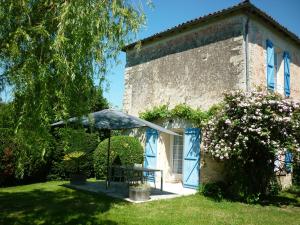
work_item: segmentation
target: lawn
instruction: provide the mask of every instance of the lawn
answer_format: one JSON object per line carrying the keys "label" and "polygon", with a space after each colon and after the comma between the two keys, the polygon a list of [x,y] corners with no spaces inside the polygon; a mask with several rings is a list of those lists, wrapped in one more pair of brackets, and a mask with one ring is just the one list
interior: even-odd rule
{"label": "lawn", "polygon": [[271,204],[267,205],[249,205],[237,202],[232,202],[226,201],[216,202],[200,195],[197,195],[167,200],[156,201],[140,204],[133,204],[104,196],[72,190],[61,186],[65,182],[48,182],[0,189],[0,224],[6,225],[11,224],[140,224],[216,224],[261,224],[265,225],[269,224],[300,225],[300,200],[299,191],[283,194]]}

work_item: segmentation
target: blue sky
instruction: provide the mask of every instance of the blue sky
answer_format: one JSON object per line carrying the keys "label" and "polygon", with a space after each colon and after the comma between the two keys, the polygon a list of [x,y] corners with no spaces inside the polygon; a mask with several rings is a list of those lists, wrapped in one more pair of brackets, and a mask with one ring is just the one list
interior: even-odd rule
{"label": "blue sky", "polygon": [[[153,9],[145,8],[145,13],[147,17],[147,22],[146,27],[139,32],[137,37],[140,39],[147,37],[187,21],[231,6],[241,2],[240,0],[152,0],[154,7]],[[256,6],[274,18],[274,19],[294,33],[298,36],[300,36],[300,0],[252,0],[251,2]],[[114,108],[122,109],[122,101],[124,90],[124,80],[125,58],[125,54],[121,53],[119,57],[120,63],[113,68],[107,75],[107,79],[109,83],[109,88],[104,94]]]}

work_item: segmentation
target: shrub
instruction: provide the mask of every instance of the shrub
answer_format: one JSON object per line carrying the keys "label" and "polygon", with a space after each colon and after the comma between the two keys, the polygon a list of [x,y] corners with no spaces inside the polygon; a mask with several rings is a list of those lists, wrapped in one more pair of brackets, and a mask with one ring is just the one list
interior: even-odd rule
{"label": "shrub", "polygon": [[14,139],[14,135],[13,130],[6,128],[0,128],[0,186],[5,185],[11,184],[13,183],[15,179],[16,159],[17,146]]}
{"label": "shrub", "polygon": [[64,162],[65,168],[68,174],[72,175],[77,174],[81,174],[87,176],[87,177],[91,175],[89,169],[88,164],[86,163],[81,163],[87,161],[87,153],[84,151],[72,151],[74,152],[67,153],[64,157]]}
{"label": "shrub", "polygon": [[222,182],[214,182],[216,183],[211,183],[203,184],[200,188],[199,192],[204,195],[204,196],[209,197],[217,201],[221,201],[224,198],[226,185]]}
{"label": "shrub", "polygon": [[[128,136],[111,136],[110,155],[110,162],[112,163],[118,159],[119,159],[121,164],[126,165],[132,165],[135,163],[143,163],[143,148],[141,144],[137,138]],[[97,178],[101,178],[106,177],[107,150],[108,143],[108,139],[103,140],[97,148],[94,153],[94,161],[95,173]]]}
{"label": "shrub", "polygon": [[84,150],[86,152],[91,152],[95,150],[99,144],[98,135],[97,133],[87,133],[85,129],[81,129],[61,128],[56,131],[57,143],[57,148],[65,152],[80,151]]}
{"label": "shrub", "polygon": [[293,159],[293,167],[292,165],[293,171],[293,184],[296,185],[300,186],[300,152],[296,154],[294,154]]}
{"label": "shrub", "polygon": [[12,185],[16,183],[28,183],[40,181],[44,181],[50,169],[49,164],[49,158],[51,150],[51,146],[44,143],[51,143],[38,137],[38,134],[30,131],[26,131],[20,130],[17,134],[11,129],[4,128],[0,128],[0,181],[1,185]]}
{"label": "shrub", "polygon": [[267,193],[268,187],[274,176],[274,164],[275,156],[282,155],[289,151],[296,152],[300,150],[299,145],[299,123],[298,116],[299,104],[289,100],[282,99],[282,97],[273,93],[255,92],[249,93],[245,93],[241,91],[237,91],[225,94],[223,109],[211,119],[205,127],[204,138],[204,150],[210,153],[214,158],[225,161],[228,183],[237,187],[232,187],[232,190],[236,190],[236,194],[242,196],[245,200],[249,199],[257,199],[258,197]]}
{"label": "shrub", "polygon": [[53,149],[54,145],[54,140],[52,136],[43,130],[39,132],[34,130],[24,129],[19,129],[15,135],[15,139],[19,146],[19,151],[17,157],[16,177],[23,183],[29,183],[45,181],[48,174],[50,170],[50,166],[51,153]]}
{"label": "shrub", "polygon": [[48,179],[55,180],[66,179],[70,177],[70,172],[72,172],[70,169],[72,162],[64,159],[69,155],[71,155],[76,152],[84,152],[84,157],[81,158],[79,168],[80,166],[80,170],[85,171],[85,175],[88,177],[94,176],[93,155],[94,150],[96,149],[99,143],[99,138],[97,133],[88,133],[84,130],[79,130],[68,128],[60,128],[55,132],[56,140],[56,147],[53,149],[51,163],[51,171],[49,175],[48,174]]}
{"label": "shrub", "polygon": [[282,188],[279,182],[278,182],[276,177],[274,176],[272,176],[272,179],[271,179],[269,184],[267,188],[268,195],[273,196],[279,195],[278,194],[281,190]]}

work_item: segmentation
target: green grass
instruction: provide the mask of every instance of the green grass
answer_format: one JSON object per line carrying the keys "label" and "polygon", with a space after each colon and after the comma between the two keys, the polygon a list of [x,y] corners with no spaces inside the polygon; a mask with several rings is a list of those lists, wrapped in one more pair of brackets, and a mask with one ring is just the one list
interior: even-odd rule
{"label": "green grass", "polygon": [[232,202],[226,201],[216,202],[200,195],[197,195],[167,200],[156,201],[140,204],[133,204],[104,196],[77,191],[60,186],[66,182],[48,182],[0,189],[0,224],[6,225],[11,224],[122,224],[188,224],[253,224],[300,225],[300,201],[299,190],[293,190],[288,193],[283,194],[277,198],[265,203],[266,205],[249,205],[237,202]]}

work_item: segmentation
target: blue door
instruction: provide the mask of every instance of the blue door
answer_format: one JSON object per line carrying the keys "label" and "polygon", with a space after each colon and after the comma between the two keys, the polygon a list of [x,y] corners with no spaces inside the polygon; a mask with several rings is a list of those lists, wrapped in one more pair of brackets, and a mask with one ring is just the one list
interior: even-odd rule
{"label": "blue door", "polygon": [[[157,162],[157,145],[158,133],[156,130],[149,128],[146,131],[146,144],[145,151],[144,166],[147,168],[156,168]],[[155,178],[154,174],[151,174],[145,173],[145,175],[149,181],[151,181],[155,182]]]}
{"label": "blue door", "polygon": [[200,170],[199,172],[200,164],[200,129],[198,128],[187,128],[186,130],[185,128],[184,138],[183,163],[183,183],[184,187],[192,188],[196,189],[199,185],[199,180]]}
{"label": "blue door", "polygon": [[156,168],[157,160],[157,145],[158,133],[156,130],[148,128],[146,131],[146,140],[145,155],[144,166],[147,168]]}

